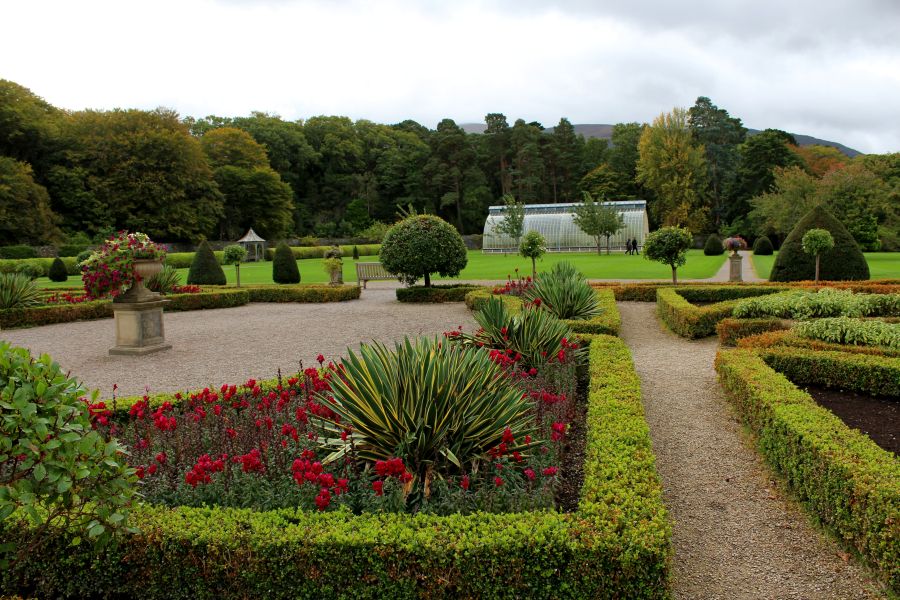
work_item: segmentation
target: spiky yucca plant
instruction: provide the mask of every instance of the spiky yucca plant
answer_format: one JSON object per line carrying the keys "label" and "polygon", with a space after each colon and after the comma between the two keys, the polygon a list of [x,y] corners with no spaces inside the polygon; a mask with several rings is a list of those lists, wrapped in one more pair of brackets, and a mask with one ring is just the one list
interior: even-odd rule
{"label": "spiky yucca plant", "polygon": [[154,275],[147,280],[146,286],[152,291],[166,294],[171,293],[176,286],[180,285],[180,277],[177,270],[169,265],[165,265],[160,272]]}
{"label": "spiky yucca plant", "polygon": [[[432,478],[448,472],[457,473],[469,470],[493,448],[501,443],[505,428],[509,427],[518,443],[509,445],[509,450],[525,451],[524,436],[536,433],[531,403],[484,351],[449,343],[445,340],[422,338],[414,340],[407,338],[391,349],[380,343],[362,344],[358,354],[350,351],[333,378],[329,395],[335,402],[326,404],[340,416],[340,423],[325,421],[321,423],[330,436],[323,442],[333,450],[325,462],[337,461],[353,448],[359,458],[368,461],[402,457],[415,479],[414,484],[426,494]],[[339,436],[347,425],[352,426],[352,435],[343,441]]]}
{"label": "spiky yucca plant", "polygon": [[0,276],[0,309],[22,308],[39,305],[41,300],[41,291],[30,276],[20,273],[2,273]]}
{"label": "spiky yucca plant", "polygon": [[582,275],[570,263],[560,262],[551,271],[541,274],[534,280],[533,285],[526,290],[524,296],[526,300],[533,302],[539,298],[543,307],[561,319],[587,320],[597,315],[601,312],[596,292],[587,282]]}

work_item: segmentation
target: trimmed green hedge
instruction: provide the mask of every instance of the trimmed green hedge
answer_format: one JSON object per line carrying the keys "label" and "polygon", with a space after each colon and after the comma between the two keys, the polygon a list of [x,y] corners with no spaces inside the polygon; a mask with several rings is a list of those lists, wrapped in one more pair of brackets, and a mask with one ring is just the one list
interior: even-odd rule
{"label": "trimmed green hedge", "polygon": [[[165,260],[165,264],[176,269],[186,268],[190,268],[194,260],[195,252],[181,252],[179,253],[167,253]],[[217,261],[222,265],[224,252],[222,251],[214,251],[213,253]]]}
{"label": "trimmed green hedge", "polygon": [[878,346],[867,346],[847,344],[840,344],[805,338],[798,336],[795,332],[789,330],[785,331],[776,331],[758,334],[737,340],[737,346],[741,348],[769,348],[777,346],[784,346],[810,349],[815,350],[838,351],[848,353],[900,357],[900,350],[893,350],[889,348]]}
{"label": "trimmed green hedge", "polygon": [[[55,258],[30,258],[28,259],[0,259],[0,272],[6,273],[15,272],[17,267],[24,264],[32,265],[41,269],[43,276],[47,276],[49,269]],[[68,275],[79,275],[81,271],[77,268],[75,257],[60,257],[66,267]]]}
{"label": "trimmed green hedge", "polygon": [[800,348],[774,347],[766,349],[759,349],[758,353],[768,365],[785,376],[797,385],[812,385],[856,391],[865,394],[900,398],[900,359],[893,357],[834,351],[815,350]]}
{"label": "trimmed green hedge", "polygon": [[709,282],[688,282],[676,284],[656,281],[645,282],[623,283],[597,282],[590,284],[597,289],[612,289],[617,300],[624,301],[656,302],[656,289],[667,288],[675,288],[697,290],[713,287],[715,288],[743,290],[775,287],[780,291],[797,288],[814,290],[823,287],[831,287],[841,289],[849,289],[858,293],[900,293],[900,279],[883,279],[863,282],[819,282],[807,281],[783,283],[764,282],[756,283],[741,282],[737,283]]}
{"label": "trimmed green hedge", "polygon": [[429,287],[419,286],[402,287],[396,289],[396,294],[397,300],[402,302],[423,303],[464,302],[468,293],[476,290],[487,289],[482,286],[470,284],[449,284],[445,285],[433,285]]}
{"label": "trimmed green hedge", "polygon": [[474,311],[480,310],[485,303],[493,296],[501,300],[509,310],[516,311],[521,310],[523,302],[519,297],[505,294],[494,296],[489,288],[481,288],[468,292],[465,296],[465,302],[468,309]]}
{"label": "trimmed green hedge", "polygon": [[13,245],[9,246],[0,246],[0,258],[5,259],[23,259],[36,258],[37,254],[35,250],[32,246],[22,245]]}
{"label": "trimmed green hedge", "polygon": [[789,329],[789,325],[782,320],[777,318],[740,319],[730,318],[725,318],[716,324],[716,331],[719,337],[720,343],[724,345],[735,345],[739,339],[765,332]]}
{"label": "trimmed green hedge", "polygon": [[359,298],[361,291],[358,286],[350,285],[331,286],[327,285],[303,284],[296,285],[281,285],[253,286],[240,289],[246,289],[250,295],[250,302],[268,302],[281,303],[286,302],[309,303],[340,302]]}
{"label": "trimmed green hedge", "polygon": [[880,574],[895,593],[900,592],[900,461],[857,430],[851,429],[829,411],[817,405],[811,397],[769,366],[753,350],[721,350],[715,359],[720,381],[745,421],[757,435],[757,447],[772,467],[783,476],[795,494],[818,519],[832,529],[841,540],[861,553]]}
{"label": "trimmed green hedge", "polygon": [[[296,510],[261,512],[244,509],[137,506],[131,516],[140,533],[128,535],[114,548],[97,553],[87,544],[68,547],[68,534],[60,533],[50,544],[31,553],[28,560],[0,573],[0,591],[47,597],[235,598],[316,598],[328,595],[349,598],[599,598],[666,599],[671,552],[671,533],[641,402],[640,384],[626,346],[616,338],[598,335],[591,343],[585,478],[578,510],[568,515],[549,511],[440,517],[431,515],[383,514],[352,515],[348,512],[308,513]],[[21,524],[9,519],[0,523],[1,539],[14,542],[23,534]]]}
{"label": "trimmed green hedge", "polygon": [[740,300],[729,300],[701,307],[696,306],[688,301],[673,288],[660,288],[657,292],[657,312],[659,316],[669,329],[681,336],[690,339],[695,339],[709,336],[715,333],[716,324],[723,319],[731,316],[735,305]]}
{"label": "trimmed green hedge", "polygon": [[[306,246],[298,247],[294,246],[290,247],[293,254],[296,259],[324,258],[324,253],[332,247],[327,246]],[[340,246],[343,256],[352,256],[354,246],[357,248],[360,256],[376,256],[380,254],[381,244],[367,244],[369,245],[344,245]],[[267,248],[266,253],[266,261],[273,261],[274,253],[274,248]]]}

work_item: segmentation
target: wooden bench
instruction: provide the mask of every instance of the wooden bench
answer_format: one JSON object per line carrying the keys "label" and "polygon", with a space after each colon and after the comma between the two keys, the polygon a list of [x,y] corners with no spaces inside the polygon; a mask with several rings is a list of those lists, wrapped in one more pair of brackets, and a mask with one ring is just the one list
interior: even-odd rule
{"label": "wooden bench", "polygon": [[396,280],[397,276],[389,273],[385,270],[381,263],[377,262],[356,262],[356,270],[358,285],[361,283],[364,290],[368,280]]}

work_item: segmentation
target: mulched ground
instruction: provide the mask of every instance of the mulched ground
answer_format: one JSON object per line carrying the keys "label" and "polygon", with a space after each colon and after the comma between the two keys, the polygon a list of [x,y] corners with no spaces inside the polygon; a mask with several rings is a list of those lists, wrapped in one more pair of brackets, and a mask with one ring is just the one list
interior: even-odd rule
{"label": "mulched ground", "polygon": [[556,503],[559,510],[563,512],[573,512],[577,510],[584,478],[583,468],[585,457],[586,435],[586,406],[587,378],[579,379],[577,398],[575,404],[573,417],[566,435],[564,450],[565,454],[561,465],[562,477],[559,482],[556,494]]}
{"label": "mulched ground", "polygon": [[816,387],[810,387],[805,389],[818,404],[830,410],[850,427],[861,431],[881,447],[896,454],[900,454],[900,400],[859,394],[854,392]]}

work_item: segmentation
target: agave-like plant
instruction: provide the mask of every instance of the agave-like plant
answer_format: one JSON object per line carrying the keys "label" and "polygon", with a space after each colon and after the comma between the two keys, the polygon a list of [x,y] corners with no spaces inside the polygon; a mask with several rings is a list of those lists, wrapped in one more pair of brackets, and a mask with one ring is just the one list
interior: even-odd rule
{"label": "agave-like plant", "polygon": [[152,291],[166,294],[172,292],[176,286],[181,285],[180,277],[176,269],[166,264],[160,272],[154,275],[147,280],[146,287]]}
{"label": "agave-like plant", "polygon": [[596,292],[587,282],[582,275],[573,265],[565,261],[556,264],[551,271],[539,274],[532,286],[525,290],[523,297],[531,303],[540,298],[540,304],[560,319],[586,320],[592,318],[601,312]]}
{"label": "agave-like plant", "polygon": [[41,291],[31,277],[25,274],[19,273],[2,273],[0,276],[0,309],[21,308],[40,305],[42,296]]}
{"label": "agave-like plant", "polygon": [[[407,338],[391,349],[380,343],[362,344],[358,354],[350,351],[331,381],[328,406],[340,417],[340,422],[323,420],[321,424],[328,434],[323,443],[333,451],[324,462],[340,459],[353,449],[358,457],[367,461],[385,460],[398,456],[403,458],[416,483],[426,494],[432,478],[448,472],[461,472],[469,469],[503,441],[504,432],[508,427],[517,442],[508,444],[508,451],[526,451],[525,436],[536,434],[532,404],[485,351],[449,343],[445,340],[422,338],[414,340]],[[352,435],[343,440],[340,434],[348,425],[352,427]]]}

